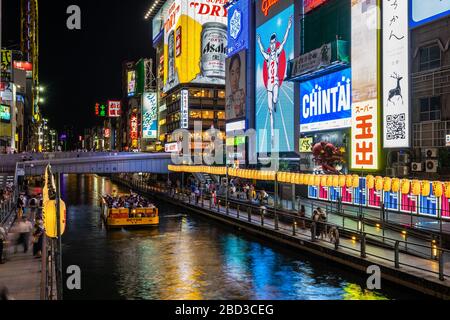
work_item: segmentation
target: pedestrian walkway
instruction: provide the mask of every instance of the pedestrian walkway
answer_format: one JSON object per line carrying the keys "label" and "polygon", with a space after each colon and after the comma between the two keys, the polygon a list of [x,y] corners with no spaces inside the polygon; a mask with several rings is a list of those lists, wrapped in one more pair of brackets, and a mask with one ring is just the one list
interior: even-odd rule
{"label": "pedestrian walkway", "polygon": [[[6,263],[0,265],[0,286],[4,286],[8,289],[10,297],[16,300],[40,300],[41,296],[41,279],[42,259],[35,259],[33,256],[32,244],[30,244],[27,253],[23,253],[23,247],[19,245],[17,253],[15,253],[15,245],[18,238],[18,234],[14,232],[17,225],[17,221],[12,227],[8,236],[7,251],[7,259]],[[29,218],[33,221],[34,219],[34,214],[32,213]]]}

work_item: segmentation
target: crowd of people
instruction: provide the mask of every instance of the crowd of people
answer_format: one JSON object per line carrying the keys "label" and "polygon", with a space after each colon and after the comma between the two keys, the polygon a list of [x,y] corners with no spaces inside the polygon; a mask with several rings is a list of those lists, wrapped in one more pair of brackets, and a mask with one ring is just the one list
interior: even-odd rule
{"label": "crowd of people", "polygon": [[118,196],[114,190],[113,195],[104,195],[104,199],[109,209],[114,209],[127,208],[131,209],[152,207],[154,205],[150,201],[143,197],[139,195],[132,192],[128,195]]}
{"label": "crowd of people", "polygon": [[5,187],[6,188],[0,189],[0,203],[2,203],[9,200],[13,196],[14,190],[14,184],[12,183],[7,183]]}

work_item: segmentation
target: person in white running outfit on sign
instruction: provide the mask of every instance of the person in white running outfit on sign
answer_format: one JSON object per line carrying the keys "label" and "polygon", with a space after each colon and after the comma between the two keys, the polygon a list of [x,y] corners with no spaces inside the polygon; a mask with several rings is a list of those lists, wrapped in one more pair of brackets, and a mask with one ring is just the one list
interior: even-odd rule
{"label": "person in white running outfit on sign", "polygon": [[277,111],[277,106],[278,102],[280,81],[278,76],[279,72],[279,58],[284,49],[284,47],[287,41],[292,24],[292,15],[289,20],[288,25],[283,41],[278,48],[276,47],[277,43],[277,37],[276,33],[272,34],[270,41],[270,52],[266,52],[262,44],[260,34],[257,35],[257,39],[260,49],[261,54],[267,63],[268,80],[267,83],[268,107],[270,115],[271,127],[271,141],[272,149],[276,148],[275,147],[274,142],[274,115]]}

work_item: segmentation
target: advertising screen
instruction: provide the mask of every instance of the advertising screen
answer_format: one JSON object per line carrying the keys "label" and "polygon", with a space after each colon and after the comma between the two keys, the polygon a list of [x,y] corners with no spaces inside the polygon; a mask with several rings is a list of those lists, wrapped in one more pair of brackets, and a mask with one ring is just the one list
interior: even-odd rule
{"label": "advertising screen", "polygon": [[157,94],[158,93],[152,92],[147,92],[149,93],[144,93],[142,99],[143,99],[142,106],[143,104],[142,128],[143,132],[142,139],[157,139],[158,124],[157,120],[158,120]]}
{"label": "advertising screen", "polygon": [[175,0],[169,9],[166,18],[164,32],[164,91],[167,92],[179,84],[191,83],[204,84],[214,84],[225,85],[225,67],[227,52],[227,11],[223,6],[226,1],[195,0]]}
{"label": "advertising screen", "polygon": [[1,79],[4,81],[9,82],[11,81],[12,65],[12,51],[10,50],[1,50],[1,69],[0,67],[1,73]]}
{"label": "advertising screen", "polygon": [[228,9],[228,46],[227,53],[229,57],[244,49],[247,49],[248,45],[249,37],[249,0],[240,0]]}
{"label": "advertising screen", "polygon": [[108,104],[108,116],[111,118],[117,118],[121,116],[121,101],[109,101]]}
{"label": "advertising screen", "polygon": [[134,71],[128,71],[127,77],[128,91],[128,96],[130,97],[135,95],[136,91],[136,72]]}
{"label": "advertising screen", "polygon": [[11,121],[11,107],[7,105],[0,105],[0,122],[5,123],[10,123]]}
{"label": "advertising screen", "polygon": [[351,154],[351,168],[355,170],[378,170],[380,165],[379,160],[381,149],[381,138],[379,120],[380,115],[379,90],[379,40],[379,9],[377,0],[352,0],[351,17],[352,15],[352,77],[352,130],[351,139],[352,143]]}
{"label": "advertising screen", "polygon": [[300,106],[301,110],[300,115],[300,131],[303,133],[326,130],[345,128],[351,127],[351,120],[352,116],[351,107],[351,69],[344,70],[305,82],[301,83],[300,90],[301,101]]}
{"label": "advertising screen", "polygon": [[294,5],[291,5],[258,27],[256,31],[256,69],[256,103],[255,107],[256,123],[256,129],[258,133],[258,152],[290,152],[295,150],[294,117],[294,84],[286,81],[287,62],[294,58]]}
{"label": "advertising screen", "polygon": [[227,59],[226,64],[227,77],[226,78],[226,118],[227,122],[234,121],[246,117],[246,100],[247,96],[246,91],[246,54],[245,50]]}
{"label": "advertising screen", "polygon": [[389,0],[383,0],[383,94],[384,100],[383,107],[384,127],[383,125],[384,144],[384,148],[410,148],[410,130],[409,126],[410,120],[410,109],[409,66],[409,59],[410,55],[409,44],[408,9],[408,1],[399,1],[397,6],[393,6]]}
{"label": "advertising screen", "polygon": [[414,28],[422,25],[436,20],[449,15],[450,13],[450,0],[409,0],[411,8],[410,13],[410,27]]}

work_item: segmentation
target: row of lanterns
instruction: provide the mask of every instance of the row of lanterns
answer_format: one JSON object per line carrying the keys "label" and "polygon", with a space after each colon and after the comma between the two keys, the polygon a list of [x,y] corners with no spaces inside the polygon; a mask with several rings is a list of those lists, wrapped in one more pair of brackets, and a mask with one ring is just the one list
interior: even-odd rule
{"label": "row of lanterns", "polygon": [[[228,168],[228,176],[252,180],[274,181],[276,180],[281,183],[287,183],[299,185],[330,187],[339,187],[356,188],[360,187],[360,176],[356,175],[320,175],[285,172],[279,172],[260,170],[240,169]],[[366,188],[378,191],[401,193],[405,195],[411,194],[415,196],[423,196],[427,197],[433,195],[439,198],[445,195],[446,198],[450,198],[450,182],[413,180],[376,176],[370,175],[366,177]],[[175,172],[198,173],[206,173],[216,175],[227,175],[227,167],[193,166],[175,166],[169,165],[169,171]]]}

